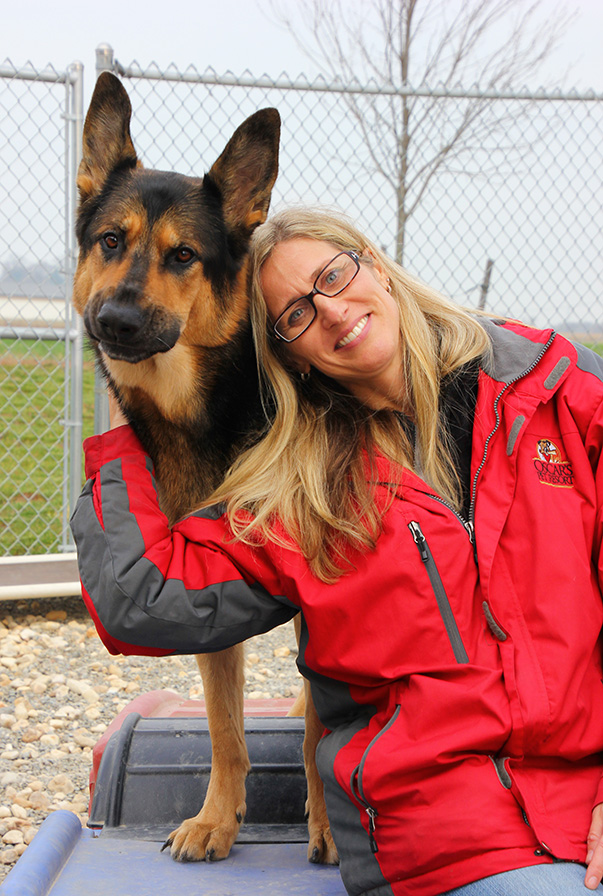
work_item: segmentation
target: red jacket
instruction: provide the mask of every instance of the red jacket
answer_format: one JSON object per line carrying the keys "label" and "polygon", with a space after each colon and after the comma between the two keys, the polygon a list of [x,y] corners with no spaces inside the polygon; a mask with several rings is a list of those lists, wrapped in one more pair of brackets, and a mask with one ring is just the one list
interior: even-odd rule
{"label": "red jacket", "polygon": [[601,663],[603,491],[603,360],[549,331],[486,323],[493,345],[492,369],[480,370],[472,449],[472,494],[470,519],[464,522],[415,474],[405,471],[374,552],[356,558],[356,571],[327,586],[313,578],[299,552],[268,544],[252,548],[229,540],[227,522],[219,507],[201,511],[169,529],[157,503],[150,462],[131,431],[125,427],[87,441],[87,482],[72,520],[86,600],[103,641],[113,652],[195,652],[217,650],[288,620],[301,607],[304,619],[299,661],[327,731],[317,750],[330,821],[340,855],[342,876],[349,894],[429,896],[494,873],[559,858],[584,862],[592,807],[603,800],[603,672]]}

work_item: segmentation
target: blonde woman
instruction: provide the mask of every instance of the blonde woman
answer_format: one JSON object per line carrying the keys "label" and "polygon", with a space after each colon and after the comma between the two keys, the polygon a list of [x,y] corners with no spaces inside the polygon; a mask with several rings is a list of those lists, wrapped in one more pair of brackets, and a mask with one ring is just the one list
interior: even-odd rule
{"label": "blonde woman", "polygon": [[343,217],[296,208],[274,216],[256,231],[251,265],[253,329],[272,426],[261,441],[240,458],[208,506],[169,529],[160,513],[146,456],[116,407],[112,412],[113,431],[87,443],[89,479],[72,521],[91,612],[106,641],[191,653],[221,649],[303,613],[299,663],[326,731],[316,754],[345,887],[352,896],[542,894],[557,896],[603,889],[603,671],[601,666],[603,494],[603,361],[551,331],[472,316],[413,279]]}

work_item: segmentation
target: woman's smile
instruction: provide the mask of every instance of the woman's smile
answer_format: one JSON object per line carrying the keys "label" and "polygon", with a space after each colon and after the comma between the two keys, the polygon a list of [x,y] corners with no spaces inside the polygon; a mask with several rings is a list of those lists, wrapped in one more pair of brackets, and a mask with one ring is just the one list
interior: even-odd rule
{"label": "woman's smile", "polygon": [[364,331],[369,319],[369,315],[365,314],[361,319],[347,335],[337,343],[336,350],[346,347],[356,340]]}

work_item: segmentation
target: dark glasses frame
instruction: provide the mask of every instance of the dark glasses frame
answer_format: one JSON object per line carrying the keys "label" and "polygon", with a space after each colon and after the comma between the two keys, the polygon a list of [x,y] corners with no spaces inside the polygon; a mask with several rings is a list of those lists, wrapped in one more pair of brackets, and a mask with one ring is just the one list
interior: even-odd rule
{"label": "dark glasses frame", "polygon": [[[281,313],[273,325],[273,332],[276,338],[287,343],[292,343],[307,331],[316,318],[317,314],[317,310],[314,301],[314,295],[319,294],[328,297],[335,297],[344,291],[351,283],[357,275],[360,268],[360,257],[357,252],[350,250],[337,253],[321,270],[318,274],[314,282],[311,292],[292,301],[286,307]],[[346,256],[352,259],[355,265],[355,271],[345,285],[334,292],[327,292],[316,285],[326,270],[341,256]],[[312,316],[304,328],[292,338],[288,338],[280,332],[278,328],[281,320],[285,317],[292,307],[301,302],[307,302],[312,312]]]}

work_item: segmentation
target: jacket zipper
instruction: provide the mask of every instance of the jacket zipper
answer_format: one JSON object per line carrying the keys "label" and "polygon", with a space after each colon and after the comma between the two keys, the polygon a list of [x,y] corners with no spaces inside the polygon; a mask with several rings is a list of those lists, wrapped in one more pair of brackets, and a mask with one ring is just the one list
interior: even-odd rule
{"label": "jacket zipper", "polygon": [[[498,407],[501,399],[504,394],[511,386],[530,373],[535,369],[553,342],[556,336],[556,332],[553,332],[537,357],[529,366],[518,375],[508,382],[504,386],[496,397],[493,405],[495,416],[495,424],[485,441],[482,459],[477,469],[472,482],[468,524],[471,526],[471,530],[474,534],[475,529],[474,522],[475,506],[477,482],[480,474],[486,462],[490,442],[494,436],[498,429],[501,421]],[[474,550],[476,550],[475,541],[474,543]]]}
{"label": "jacket zipper", "polygon": [[419,552],[421,559],[425,566],[438,606],[447,633],[454,653],[455,658],[458,663],[468,663],[469,661],[449,600],[429,546],[418,522],[411,521],[408,526]]}
{"label": "jacket zipper", "polygon": [[359,764],[353,771],[351,777],[351,789],[357,800],[364,807],[369,819],[369,841],[371,850],[374,854],[378,852],[378,845],[375,838],[377,812],[367,799],[364,793],[362,782],[362,778],[365,764],[369,754],[377,742],[390,728],[394,723],[400,712],[401,707],[398,705],[392,716],[388,722],[375,736],[370,742],[366,748]]}
{"label": "jacket zipper", "polygon": [[440,496],[432,493],[427,494],[431,499],[436,501],[444,506],[451,511],[465,529],[468,535],[471,544],[474,545],[474,526],[471,519],[466,519],[448,502]]}
{"label": "jacket zipper", "polygon": [[[476,471],[472,484],[469,517],[469,521],[474,532],[474,517],[477,482],[480,474],[486,462],[490,442],[497,431],[501,422],[498,407],[501,399],[508,388],[535,369],[555,339],[556,334],[554,331],[535,360],[520,374],[505,384],[494,400],[495,424],[485,441],[482,459]],[[511,780],[509,774],[504,765],[505,758],[490,756],[496,769],[500,784],[507,789],[511,788]],[[524,824],[531,826],[524,808],[521,808]],[[477,564],[476,546],[474,542],[475,559]]]}
{"label": "jacket zipper", "polygon": [[[434,560],[424,535],[419,524],[413,520],[408,525],[426,569],[457,662],[466,664],[469,660],[445,590]],[[376,810],[368,801],[363,789],[362,780],[364,767],[369,754],[377,742],[394,723],[400,711],[400,705],[396,710],[386,726],[373,738],[367,747],[358,766],[354,770],[351,777],[351,789],[359,803],[364,807],[369,819],[369,840],[371,851],[375,853],[379,850],[376,838],[376,821],[378,814]],[[451,510],[461,522],[472,540],[472,530],[467,523],[445,500],[433,495],[434,499],[439,501]]]}
{"label": "jacket zipper", "polygon": [[459,514],[452,505],[438,495],[432,494],[428,496],[437,501],[450,510],[462,524],[468,533],[470,541],[473,546],[475,564],[478,564],[477,549],[475,537],[475,507],[477,483],[480,474],[486,463],[489,445],[500,425],[500,417],[498,406],[502,397],[509,387],[534,370],[554,340],[557,334],[553,333],[535,360],[525,370],[508,382],[504,386],[496,397],[493,405],[495,416],[495,424],[485,441],[482,459],[473,478],[471,488],[471,494],[468,519]]}

